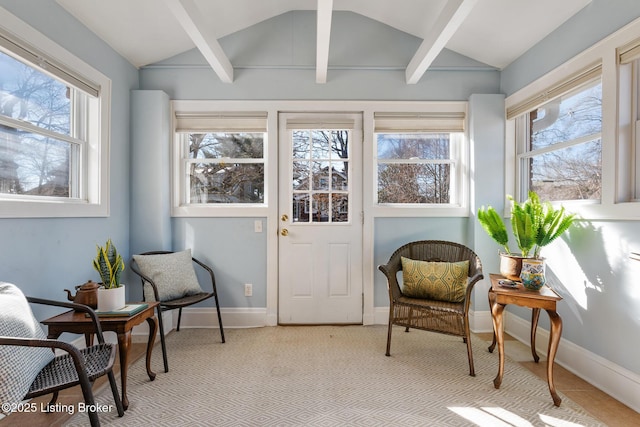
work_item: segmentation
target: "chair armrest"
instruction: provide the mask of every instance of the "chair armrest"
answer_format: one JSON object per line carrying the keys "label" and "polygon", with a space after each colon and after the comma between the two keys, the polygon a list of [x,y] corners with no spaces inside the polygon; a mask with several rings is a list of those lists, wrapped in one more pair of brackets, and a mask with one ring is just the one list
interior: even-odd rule
{"label": "chair armrest", "polygon": [[71,344],[63,341],[47,339],[43,340],[39,339],[10,337],[0,336],[0,345],[6,345],[28,347],[40,347],[56,349],[60,349],[68,353],[72,359],[79,379],[81,382],[88,383],[89,380],[85,366],[85,360],[78,348]]}
{"label": "chair armrest", "polygon": [[100,344],[104,344],[104,339],[102,329],[100,323],[96,314],[94,310],[90,307],[86,305],[68,302],[58,301],[39,298],[33,297],[26,297],[28,302],[38,304],[62,307],[74,309],[78,311],[82,311],[88,314],[92,321],[93,322],[96,335]]}
{"label": "chair armrest", "polygon": [[192,257],[192,261],[198,265],[206,271],[209,275],[211,282],[214,294],[218,295],[217,294],[216,285],[214,272],[213,271],[209,266],[195,258]]}
{"label": "chair armrest", "polygon": [[56,349],[60,349],[70,354],[77,353],[78,357],[80,354],[79,350],[72,344],[59,340],[26,338],[14,337],[0,336],[0,345],[6,345],[28,347],[42,347]]}
{"label": "chair armrest", "polygon": [[387,280],[387,284],[390,300],[394,301],[401,297],[402,295],[399,284],[398,285],[397,274],[400,270],[397,264],[390,264],[379,265],[378,268],[385,276]]}

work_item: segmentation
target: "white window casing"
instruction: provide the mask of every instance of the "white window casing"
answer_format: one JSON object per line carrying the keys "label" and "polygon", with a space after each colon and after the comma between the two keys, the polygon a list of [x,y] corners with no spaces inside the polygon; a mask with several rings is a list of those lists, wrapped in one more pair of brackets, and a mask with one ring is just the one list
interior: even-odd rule
{"label": "white window casing", "polygon": [[57,133],[11,117],[2,116],[0,120],[8,127],[66,142],[71,148],[71,160],[69,197],[34,196],[23,194],[12,194],[0,193],[0,218],[52,217],[97,217],[109,215],[109,163],[110,103],[111,83],[110,79],[4,9],[0,7],[0,51],[70,87],[71,128],[69,135]]}

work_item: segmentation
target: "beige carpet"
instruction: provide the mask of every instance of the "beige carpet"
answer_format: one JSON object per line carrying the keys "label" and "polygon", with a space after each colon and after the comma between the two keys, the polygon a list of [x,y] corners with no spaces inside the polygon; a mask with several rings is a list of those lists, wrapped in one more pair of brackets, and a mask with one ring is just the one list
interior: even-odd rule
{"label": "beige carpet", "polygon": [[[390,357],[385,356],[386,326],[314,326],[310,327],[271,327],[251,329],[230,329],[225,332],[227,343],[221,344],[217,330],[186,329],[167,336],[170,372],[163,373],[160,346],[154,349],[153,368],[158,374],[155,381],[150,382],[144,368],[144,360],[137,361],[129,370],[128,392],[130,407],[123,418],[118,418],[115,411],[101,415],[102,425],[143,426],[472,426],[592,426],[601,425],[565,396],[560,407],[554,407],[546,383],[510,359],[506,360],[503,384],[499,390],[494,389],[492,381],[497,371],[497,354],[488,353],[486,343],[474,337],[473,344],[477,377],[469,377],[465,346],[460,338],[419,331],[404,332],[395,328]],[[109,390],[103,390],[97,398],[100,403],[113,405]],[[87,425],[86,414],[76,414],[68,425]]]}

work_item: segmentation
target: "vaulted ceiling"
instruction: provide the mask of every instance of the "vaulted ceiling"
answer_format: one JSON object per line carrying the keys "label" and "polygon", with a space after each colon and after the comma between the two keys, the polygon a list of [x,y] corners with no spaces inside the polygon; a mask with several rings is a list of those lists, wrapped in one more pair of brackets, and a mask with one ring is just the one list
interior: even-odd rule
{"label": "vaulted ceiling", "polygon": [[407,84],[417,83],[444,48],[499,69],[505,67],[591,2],[590,0],[328,0],[55,0],[63,7],[137,68],[161,61],[196,47],[222,81],[232,83],[234,76],[233,65],[219,43],[221,38],[281,14],[297,10],[317,10],[317,26],[308,30],[316,32],[316,83],[326,83],[329,55],[333,11],[351,11],[422,39],[421,43],[405,70]]}

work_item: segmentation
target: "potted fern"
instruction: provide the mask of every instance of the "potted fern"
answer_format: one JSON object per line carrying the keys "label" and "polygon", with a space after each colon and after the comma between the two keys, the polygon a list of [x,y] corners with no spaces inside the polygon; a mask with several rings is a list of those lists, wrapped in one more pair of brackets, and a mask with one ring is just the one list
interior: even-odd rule
{"label": "potted fern", "polygon": [[99,273],[101,280],[101,285],[98,289],[98,295],[97,310],[101,312],[117,310],[125,306],[126,295],[125,292],[125,287],[120,281],[120,277],[125,267],[123,259],[110,239],[109,238],[104,246],[97,245],[97,254],[93,261],[93,266]]}
{"label": "potted fern", "polygon": [[[507,251],[501,254],[501,266],[500,271],[502,275],[512,280],[518,280],[522,278],[525,285],[531,288],[540,288],[544,283],[544,260],[540,255],[542,248],[551,243],[567,231],[575,220],[575,215],[567,213],[564,207],[557,209],[548,202],[542,203],[537,193],[530,191],[528,199],[522,203],[518,203],[511,196],[507,196],[511,202],[511,222],[513,234],[520,253],[512,253],[508,245],[508,236],[505,223],[497,212],[491,207],[485,209],[484,205],[478,212],[478,219],[485,231],[499,244]],[[522,270],[525,270],[524,275],[527,279],[523,278]]]}

